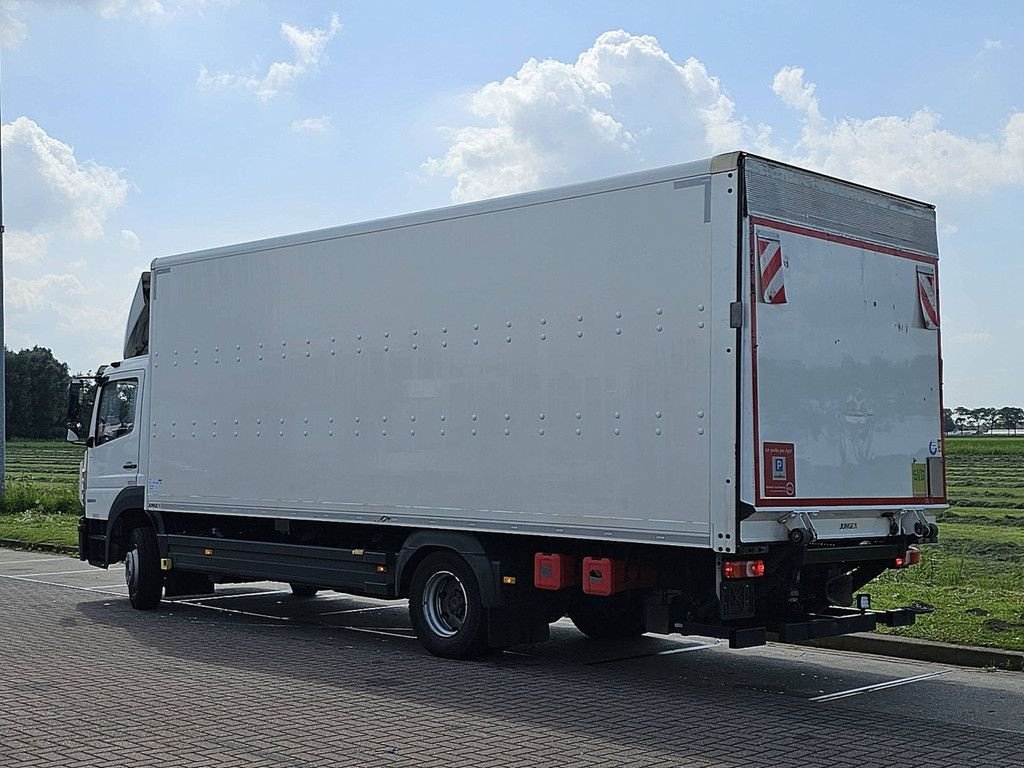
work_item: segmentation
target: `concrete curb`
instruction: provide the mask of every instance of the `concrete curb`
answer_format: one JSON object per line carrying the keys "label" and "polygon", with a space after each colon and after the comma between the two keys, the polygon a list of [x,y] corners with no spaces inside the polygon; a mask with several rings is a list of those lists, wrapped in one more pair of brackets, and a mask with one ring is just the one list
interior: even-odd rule
{"label": "concrete curb", "polygon": [[813,647],[872,654],[958,666],[982,668],[994,668],[1012,671],[1024,671],[1024,652],[973,646],[964,646],[913,638],[872,633],[859,633],[805,642],[801,644]]}
{"label": "concrete curb", "polygon": [[43,542],[39,543],[27,542],[14,539],[0,538],[0,547],[12,549],[32,551],[50,552],[59,554],[78,555],[78,550],[77,546],[63,545]]}

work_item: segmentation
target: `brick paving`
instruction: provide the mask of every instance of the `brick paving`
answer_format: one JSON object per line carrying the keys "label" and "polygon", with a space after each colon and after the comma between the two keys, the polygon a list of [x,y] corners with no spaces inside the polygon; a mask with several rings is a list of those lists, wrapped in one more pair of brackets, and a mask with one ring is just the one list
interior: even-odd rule
{"label": "brick paving", "polygon": [[677,680],[638,678],[627,667],[591,666],[503,654],[480,662],[451,662],[431,658],[413,642],[326,627],[264,621],[178,605],[147,614],[133,611],[122,598],[0,578],[0,767],[117,765],[178,766],[183,768],[253,766],[734,766],[752,767],[901,765],[971,767],[1024,765],[1024,734],[937,723],[921,719],[838,709],[789,697],[729,688],[689,687]]}

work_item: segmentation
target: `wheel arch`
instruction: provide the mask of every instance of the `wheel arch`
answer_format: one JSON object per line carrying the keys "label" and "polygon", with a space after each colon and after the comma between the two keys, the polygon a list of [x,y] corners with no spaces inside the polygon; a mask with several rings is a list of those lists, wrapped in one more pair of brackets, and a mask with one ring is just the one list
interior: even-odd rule
{"label": "wheel arch", "polygon": [[123,559],[133,528],[145,526],[152,527],[160,539],[164,533],[163,518],[159,513],[144,509],[144,488],[140,486],[130,486],[121,490],[112,504],[107,522],[105,549],[105,562],[109,564]]}
{"label": "wheel arch", "polygon": [[463,558],[476,576],[483,605],[488,608],[498,605],[500,601],[499,580],[496,569],[480,539],[469,533],[441,531],[416,531],[405,540],[396,559],[396,585],[399,597],[407,597],[414,572],[419,564],[430,554],[440,551],[451,551]]}

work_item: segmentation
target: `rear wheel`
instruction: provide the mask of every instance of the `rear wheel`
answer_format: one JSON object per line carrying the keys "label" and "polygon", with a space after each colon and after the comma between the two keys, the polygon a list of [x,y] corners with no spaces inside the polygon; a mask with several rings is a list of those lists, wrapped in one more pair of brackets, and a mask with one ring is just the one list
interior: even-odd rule
{"label": "rear wheel", "polygon": [[289,585],[293,596],[300,598],[311,598],[316,596],[319,590],[318,587],[304,584],[291,583]]}
{"label": "rear wheel", "polygon": [[486,652],[486,622],[477,579],[469,565],[459,556],[451,552],[438,552],[425,558],[415,570],[410,587],[409,604],[412,626],[422,645],[433,655],[450,658],[470,658]]}
{"label": "rear wheel", "polygon": [[636,593],[625,593],[608,597],[584,596],[570,607],[569,615],[575,626],[582,632],[592,638],[599,639],[625,639],[641,636],[645,631],[645,614],[642,596]]}
{"label": "rear wheel", "polygon": [[140,610],[150,610],[156,608],[160,603],[163,586],[163,575],[160,569],[159,551],[155,531],[147,526],[132,530],[129,547],[125,557],[125,577],[128,588],[130,602],[133,607]]}

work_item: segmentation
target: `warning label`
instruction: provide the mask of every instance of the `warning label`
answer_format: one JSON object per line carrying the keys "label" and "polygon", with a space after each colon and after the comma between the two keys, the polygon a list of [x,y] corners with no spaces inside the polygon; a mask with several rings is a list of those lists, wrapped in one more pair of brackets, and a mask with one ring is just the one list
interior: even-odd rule
{"label": "warning label", "polygon": [[792,497],[796,496],[795,477],[795,456],[794,443],[777,443],[765,442],[763,446],[764,464],[764,497]]}

